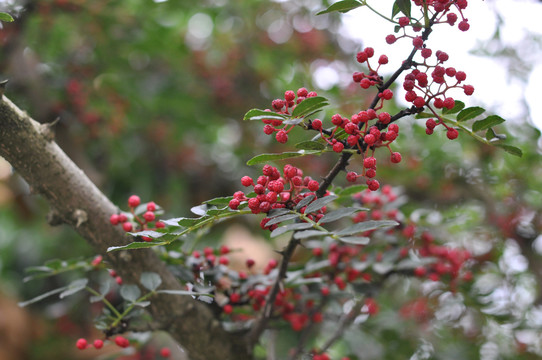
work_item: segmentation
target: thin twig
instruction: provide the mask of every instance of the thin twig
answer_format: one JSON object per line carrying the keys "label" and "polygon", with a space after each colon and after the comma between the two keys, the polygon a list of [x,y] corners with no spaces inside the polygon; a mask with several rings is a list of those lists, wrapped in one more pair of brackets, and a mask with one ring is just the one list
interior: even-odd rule
{"label": "thin twig", "polygon": [[275,300],[281,287],[282,282],[286,277],[289,262],[299,242],[300,241],[292,236],[287,246],[283,251],[283,257],[280,265],[279,272],[270,292],[267,297],[263,311],[260,317],[256,322],[254,327],[248,334],[248,341],[252,344],[256,343],[263,332],[265,330],[273,312]]}

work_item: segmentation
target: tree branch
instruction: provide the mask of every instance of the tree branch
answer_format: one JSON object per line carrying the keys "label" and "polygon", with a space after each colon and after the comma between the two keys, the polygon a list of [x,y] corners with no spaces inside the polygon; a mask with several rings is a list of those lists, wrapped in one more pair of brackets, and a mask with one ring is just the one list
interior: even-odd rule
{"label": "tree branch", "polygon": [[[160,275],[162,282],[161,289],[182,290],[181,284],[152,250],[147,249],[108,253],[106,248],[129,243],[125,233],[118,227],[112,226],[109,222],[109,216],[119,211],[110,201],[67,156],[50,137],[44,136],[42,127],[5,97],[0,97],[0,156],[4,157],[28,183],[35,193],[39,193],[46,199],[58,218],[69,225],[112,265],[125,282],[138,284],[142,272],[154,272]],[[148,309],[158,325],[168,331],[189,353],[192,360],[221,359],[252,359],[251,348],[240,342],[239,337],[225,332],[206,305],[187,296],[178,296],[162,294],[152,298],[152,302]]]}

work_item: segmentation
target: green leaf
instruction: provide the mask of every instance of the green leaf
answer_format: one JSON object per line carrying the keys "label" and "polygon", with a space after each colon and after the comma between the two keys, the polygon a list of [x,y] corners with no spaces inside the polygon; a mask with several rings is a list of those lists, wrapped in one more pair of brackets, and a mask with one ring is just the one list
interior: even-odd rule
{"label": "green leaf", "polygon": [[323,150],[325,149],[325,145],[319,142],[315,141],[304,141],[295,145],[295,147],[298,149],[309,150]]}
{"label": "green leaf", "polygon": [[318,96],[307,98],[300,103],[296,105],[295,109],[292,112],[292,117],[296,117],[295,118],[307,116],[309,113],[313,113],[328,105],[329,105],[328,101],[325,97]]}
{"label": "green leaf", "polygon": [[200,204],[202,205],[195,206],[190,209],[190,211],[196,215],[203,216],[206,214],[209,209],[209,207],[205,204]]}
{"label": "green leaf", "polygon": [[203,202],[203,204],[214,205],[220,206],[221,205],[228,205],[229,203],[233,198],[233,196],[229,196],[225,197],[219,197],[208,200]]}
{"label": "green leaf", "polygon": [[314,230],[306,230],[304,231],[300,231],[295,233],[294,236],[295,239],[302,239],[310,237],[327,235],[330,233],[326,231]]}
{"label": "green leaf", "polygon": [[0,12],[0,21],[7,22],[12,22],[14,21],[13,17],[9,14],[8,13]]}
{"label": "green leaf", "polygon": [[358,223],[348,227],[336,233],[336,235],[341,236],[346,235],[350,235],[371,230],[373,230],[386,227],[390,227],[399,225],[399,223],[395,221],[391,220],[381,220],[377,221],[373,220],[369,220],[364,222]]}
{"label": "green leaf", "polygon": [[516,147],[510,145],[500,144],[495,144],[495,146],[502,148],[502,149],[511,154],[518,157],[522,157],[523,154],[522,150]]}
{"label": "green leaf", "polygon": [[475,132],[487,129],[504,122],[506,120],[497,115],[491,115],[484,119],[475,122],[472,127],[473,132]]}
{"label": "green leaf", "polygon": [[117,246],[109,247],[107,250],[107,252],[115,251],[124,250],[138,249],[155,247],[156,246],[167,245],[168,243],[167,241],[164,241],[160,242],[133,242],[129,244],[121,246]]}
{"label": "green leaf", "polygon": [[63,287],[59,288],[49,291],[29,300],[22,302],[17,303],[20,307],[24,307],[28,305],[39,301],[52,295],[63,292],[67,289],[67,285]]}
{"label": "green leaf", "polygon": [[367,209],[349,207],[347,208],[341,208],[334,211],[330,212],[323,217],[319,222],[319,224],[322,224],[332,222],[337,220],[351,215],[356,212]]}
{"label": "green leaf", "polygon": [[184,290],[159,290],[155,292],[157,293],[175,295],[184,295],[199,296],[203,296],[214,297],[212,294],[196,292]]}
{"label": "green leaf", "polygon": [[496,134],[492,128],[489,128],[487,131],[485,136],[486,140],[490,141],[491,140],[494,138],[496,138]]}
{"label": "green leaf", "polygon": [[252,120],[250,121],[257,120],[269,119],[280,120],[284,120],[288,118],[288,116],[282,114],[278,114],[270,111],[266,111],[258,109],[252,109],[247,112],[244,117],[243,120]]}
{"label": "green leaf", "polygon": [[358,1],[354,0],[343,0],[335,3],[330,6],[325,10],[318,12],[317,15],[325,14],[327,13],[336,12],[334,11],[345,13],[356,8],[360,7],[364,5]]}
{"label": "green leaf", "polygon": [[418,119],[426,118],[430,118],[435,117],[435,115],[431,113],[423,112],[416,114],[415,118]]}
{"label": "green leaf", "polygon": [[141,292],[139,288],[135,285],[122,285],[120,288],[120,294],[122,298],[128,301],[133,303],[137,301],[141,295]]}
{"label": "green leaf", "polygon": [[298,210],[307,205],[315,198],[315,195],[309,195],[303,199],[296,205],[295,210]]}
{"label": "green leaf", "polygon": [[396,16],[399,12],[402,12],[405,16],[410,17],[411,15],[411,0],[396,0],[393,6],[392,14],[392,18]]}
{"label": "green leaf", "polygon": [[63,298],[69,296],[78,292],[81,290],[85,289],[85,288],[88,283],[88,279],[86,278],[82,278],[84,279],[79,279],[72,282],[68,285],[67,289],[60,293],[59,297],[62,299]]}
{"label": "green leaf", "polygon": [[315,200],[307,206],[304,213],[308,215],[309,214],[317,211],[321,209],[329,203],[337,199],[338,197],[334,195],[329,195]]}
{"label": "green leaf", "polygon": [[262,154],[258,155],[247,161],[247,165],[253,165],[266,162],[287,159],[297,157],[305,156],[307,155],[318,154],[318,155],[322,153],[322,151],[316,150],[300,150],[296,152],[288,152],[273,154]]}
{"label": "green leaf", "polygon": [[369,243],[370,242],[370,238],[361,236],[352,236],[348,237],[339,237],[339,240],[346,243],[357,245],[365,245]]}
{"label": "green leaf", "polygon": [[143,272],[141,275],[140,281],[143,286],[147,289],[151,291],[153,291],[159,287],[162,282],[160,275],[156,273],[152,272]]}
{"label": "green leaf", "polygon": [[283,234],[289,231],[298,230],[302,230],[307,229],[312,227],[312,223],[293,223],[295,224],[290,224],[279,227],[271,232],[271,238],[273,238]]}
{"label": "green leaf", "polygon": [[341,197],[348,196],[358,193],[366,189],[367,187],[367,185],[355,185],[348,187],[341,191],[339,194]]}
{"label": "green leaf", "polygon": [[303,122],[304,118],[302,117],[298,117],[300,118],[294,118],[286,120],[283,121],[283,124],[286,125],[296,125],[302,122]]}
{"label": "green leaf", "polygon": [[300,214],[294,213],[296,214],[288,214],[275,217],[270,220],[266,223],[266,226],[268,226],[276,224],[289,220],[297,218],[299,218]]}
{"label": "green leaf", "polygon": [[456,100],[455,103],[454,107],[451,109],[443,108],[442,113],[445,114],[453,114],[457,113],[462,110],[465,106],[465,105],[462,101]]}
{"label": "green leaf", "polygon": [[476,107],[470,107],[463,110],[457,115],[457,121],[461,122],[469,120],[474,118],[480,115],[486,110],[481,107]]}
{"label": "green leaf", "polygon": [[141,236],[149,237],[155,239],[159,238],[165,235],[167,235],[166,234],[152,230],[143,230],[145,231],[135,232],[130,232],[127,234],[134,236],[134,237]]}

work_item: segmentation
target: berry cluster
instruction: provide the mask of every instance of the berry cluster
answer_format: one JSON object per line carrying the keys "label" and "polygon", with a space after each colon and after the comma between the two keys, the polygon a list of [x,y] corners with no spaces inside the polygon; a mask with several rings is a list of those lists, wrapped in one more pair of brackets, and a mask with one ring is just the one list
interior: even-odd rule
{"label": "berry cluster", "polygon": [[416,68],[406,75],[403,83],[403,87],[406,92],[405,100],[412,103],[417,108],[427,107],[437,118],[437,122],[433,119],[428,119],[426,123],[426,133],[429,135],[433,133],[435,127],[442,124],[447,129],[447,137],[452,140],[458,137],[458,131],[455,129],[445,124],[437,113],[435,109],[452,109],[455,105],[455,100],[447,95],[448,90],[455,88],[462,88],[465,94],[469,96],[473,94],[474,90],[473,86],[462,84],[466,78],[466,74],[462,71],[458,71],[453,67],[444,67],[443,65],[449,58],[447,53],[440,51],[435,52],[436,61],[434,65],[429,65],[428,60],[432,54],[431,48],[423,48],[420,53],[424,59],[422,63],[418,63]]}
{"label": "berry cluster", "polygon": [[[300,88],[295,93],[291,90],[286,91],[284,95],[284,99],[276,99],[272,101],[272,108],[276,113],[290,115],[295,108],[297,104],[308,98],[317,96],[317,93],[313,91],[309,92],[306,88]],[[286,143],[288,139],[288,134],[295,126],[295,124],[283,124],[283,120],[273,119],[264,119],[262,120],[265,125],[263,129],[264,133],[268,135],[275,133],[276,140],[280,143]],[[265,111],[271,111],[269,108]]]}
{"label": "berry cluster", "polygon": [[[400,30],[403,34],[399,36],[392,34],[386,36],[386,41],[389,45],[395,43],[398,39],[405,38],[411,38],[414,45],[418,48],[422,47],[423,41],[420,36],[411,35],[407,33],[407,29],[411,28],[413,32],[418,33],[425,27],[421,25],[426,23],[425,19],[429,17],[433,19],[433,24],[448,24],[453,27],[461,16],[461,20],[457,25],[459,30],[463,31],[467,31],[470,27],[468,19],[464,17],[463,12],[468,6],[468,0],[414,0],[413,3],[420,8],[422,15],[419,19],[406,17],[407,16],[400,17],[397,21]],[[457,14],[452,10],[457,10]]]}
{"label": "berry cluster", "polygon": [[[121,225],[124,231],[129,232],[137,232],[145,230],[154,230],[160,228],[164,228],[165,224],[156,219],[156,213],[160,208],[152,201],[140,207],[141,203],[140,197],[136,195],[131,195],[128,200],[128,205],[130,208],[130,213],[126,213],[112,214],[110,217],[110,223],[113,225]],[[140,236],[145,241],[152,241],[150,237]]]}
{"label": "berry cluster", "polygon": [[[251,177],[247,176],[242,177],[241,184],[245,187],[252,187],[254,196],[249,193],[248,195],[241,191],[234,193],[233,198],[229,203],[229,207],[233,210],[239,209],[242,204],[246,204],[253,214],[264,213],[269,213],[270,210],[280,208],[287,208],[292,209],[302,200],[308,196],[313,195],[319,188],[319,182],[307,176],[303,176],[302,170],[289,164],[284,166],[282,176],[277,168],[270,165],[265,165],[262,170],[262,175],[257,178],[256,183]],[[265,225],[269,220],[267,217],[262,220],[261,227],[265,229],[275,230],[277,224],[270,226]],[[322,210],[317,213],[308,216],[317,221],[322,217],[325,210]],[[299,211],[304,214],[304,207]]]}
{"label": "berry cluster", "polygon": [[[91,345],[85,338],[81,338],[76,341],[76,347],[80,350],[84,350],[93,347],[96,349],[101,349],[104,345],[104,340],[98,339],[94,340]],[[131,345],[129,340],[122,336],[116,336],[113,340],[115,345],[121,348],[127,348]],[[164,347],[160,349],[160,356],[164,358],[169,358],[171,355],[171,351],[168,347]],[[106,339],[107,342],[110,339]]]}

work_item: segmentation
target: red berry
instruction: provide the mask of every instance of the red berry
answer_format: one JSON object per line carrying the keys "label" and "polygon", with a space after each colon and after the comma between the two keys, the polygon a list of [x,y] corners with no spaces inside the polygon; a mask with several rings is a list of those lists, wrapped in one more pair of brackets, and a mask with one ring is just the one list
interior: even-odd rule
{"label": "red berry", "polygon": [[243,176],[241,179],[241,184],[246,187],[253,185],[254,183],[252,178],[248,176]]}
{"label": "red berry", "polygon": [[275,137],[277,141],[277,142],[282,143],[286,143],[288,139],[288,135],[287,134],[284,130],[279,130],[281,131],[278,131]]}
{"label": "red berry", "polygon": [[379,122],[381,122],[383,124],[389,124],[389,123],[391,120],[391,116],[390,114],[386,112],[383,112],[378,115]]}
{"label": "red berry", "polygon": [[246,261],[246,265],[248,268],[252,268],[254,266],[255,262],[253,259],[247,259]]}
{"label": "red berry", "polygon": [[417,95],[415,91],[411,90],[412,91],[407,91],[407,93],[405,95],[405,100],[409,102],[413,102],[417,97]]}
{"label": "red berry", "polygon": [[272,106],[276,111],[280,111],[284,106],[285,104],[284,100],[280,99],[276,99],[272,101]]}
{"label": "red berry", "polygon": [[372,157],[369,157],[365,158],[363,162],[363,166],[366,168],[374,168],[376,165],[376,158]]}
{"label": "red berry", "polygon": [[123,281],[121,277],[120,276],[116,276],[115,279],[115,281],[118,285],[122,285]]}
{"label": "red berry", "polygon": [[391,34],[389,35],[387,35],[385,39],[387,44],[392,44],[396,42],[397,38],[396,39],[395,35]]}
{"label": "red berry", "polygon": [[98,339],[94,341],[93,344],[96,349],[101,349],[103,346],[103,341],[99,339]]}
{"label": "red berry", "polygon": [[308,90],[307,89],[303,87],[304,88],[299,88],[297,91],[297,96],[300,97],[307,97],[308,94]]}
{"label": "red berry", "polygon": [[430,57],[432,54],[432,50],[428,48],[423,48],[421,51],[421,56],[426,59]]}
{"label": "red berry", "polygon": [[135,195],[133,195],[129,197],[128,202],[129,207],[135,208],[136,207],[140,204],[140,200],[139,196]]}
{"label": "red berry", "polygon": [[287,90],[289,91],[286,91],[284,96],[285,100],[289,102],[294,100],[295,98],[295,93],[291,90]]}
{"label": "red berry", "polygon": [[119,216],[118,214],[114,214],[110,216],[110,223],[113,225],[117,225],[119,222]]}
{"label": "red berry", "polygon": [[363,73],[359,72],[354,72],[353,75],[353,81],[359,83],[363,78]]}
{"label": "red berry", "polygon": [[220,256],[219,259],[219,263],[222,265],[228,265],[229,263],[229,259],[225,256]]}
{"label": "red berry", "polygon": [[319,189],[319,185],[318,181],[314,180],[310,180],[307,186],[309,190],[314,192],[318,190]]}
{"label": "red berry", "polygon": [[92,267],[93,266],[97,266],[102,262],[103,258],[101,255],[97,255],[91,262]]}
{"label": "red berry", "polygon": [[385,55],[381,55],[379,58],[378,63],[381,64],[387,64],[389,61],[387,56]]}
{"label": "red berry", "polygon": [[470,85],[464,85],[463,88],[465,94],[469,96],[473,94],[474,90],[474,87]]}
{"label": "red berry", "polygon": [[458,71],[455,75],[456,79],[460,82],[464,81],[466,78],[466,73],[462,71]]}
{"label": "red berry", "polygon": [[275,128],[271,125],[265,125],[263,129],[264,133],[267,135],[271,135],[275,130]]}
{"label": "red berry", "polygon": [[155,219],[155,215],[152,211],[148,211],[143,214],[143,218],[148,222],[150,222],[154,220]]}
{"label": "red berry", "polygon": [[313,129],[318,130],[322,129],[322,121],[318,119],[314,119],[312,122],[312,127]]}
{"label": "red berry", "polygon": [[371,85],[371,81],[369,79],[365,78],[360,81],[360,87],[362,87],[364,89],[368,89]]}
{"label": "red berry", "polygon": [[356,172],[348,172],[346,178],[348,182],[356,182],[358,176]]}
{"label": "red berry", "polygon": [[454,25],[458,18],[456,14],[454,13],[448,13],[447,16],[447,20],[446,20],[448,24],[453,25]]}
{"label": "red berry", "polygon": [[375,191],[379,189],[380,186],[378,181],[373,179],[369,180],[367,180],[367,183],[368,187],[371,191]]}
{"label": "red berry", "polygon": [[344,150],[344,145],[340,142],[338,142],[333,145],[333,151],[338,153],[342,152],[343,148]]}
{"label": "red berry", "polygon": [[229,304],[226,304],[223,308],[224,313],[227,314],[231,314],[233,311],[233,306]]}
{"label": "red berry", "polygon": [[374,54],[374,49],[372,47],[368,47],[364,49],[364,51],[370,59]]}
{"label": "red berry", "polygon": [[418,49],[421,49],[423,45],[423,39],[419,36],[418,36],[413,39],[413,46]]}
{"label": "red berry", "polygon": [[165,358],[169,358],[171,355],[171,350],[169,348],[165,347],[160,350],[160,356],[164,357]]}
{"label": "red berry", "polygon": [[388,89],[386,89],[386,91],[385,89],[383,93],[382,91],[382,96],[385,100],[389,100],[393,97],[393,93],[392,90]]}
{"label": "red berry", "polygon": [[124,231],[128,232],[131,232],[133,228],[132,224],[129,222],[124,222],[122,226],[124,230]]}
{"label": "red berry", "polygon": [[360,51],[359,53],[358,51],[356,58],[359,63],[365,63],[363,62],[367,61],[368,57],[367,53],[364,51]]}
{"label": "red berry", "polygon": [[456,129],[450,128],[447,131],[447,135],[448,139],[453,140],[457,138],[458,136],[458,131]]}
{"label": "red berry", "polygon": [[234,198],[235,199],[230,200],[229,205],[230,209],[235,210],[237,210],[240,204],[240,202],[239,200]]}
{"label": "red berry", "polygon": [[341,115],[339,114],[334,114],[331,119],[333,124],[337,126],[338,126],[342,125],[343,121],[343,119]]}
{"label": "red berry", "polygon": [[437,124],[434,119],[431,118],[426,121],[426,125],[427,129],[433,130],[437,125]]}
{"label": "red berry", "polygon": [[398,152],[393,152],[391,155],[391,162],[393,163],[397,163],[401,162],[402,158],[401,154]]}
{"label": "red berry", "polygon": [[147,203],[147,207],[146,205],[147,211],[154,211],[152,212],[156,211],[156,205],[155,203],[151,201],[152,202]]}
{"label": "red berry", "polygon": [[403,27],[407,26],[410,22],[410,19],[407,17],[400,17],[398,23],[399,21],[399,26]]}
{"label": "red berry", "polygon": [[124,214],[122,213],[118,215],[118,222],[121,223],[126,222],[127,220],[127,216]]}
{"label": "red berry", "polygon": [[373,145],[376,141],[376,137],[372,134],[368,134],[364,136],[364,140],[366,144],[370,146]]}
{"label": "red berry", "polygon": [[79,338],[76,343],[76,347],[81,350],[82,350],[86,349],[88,344],[86,339],[82,338]]}
{"label": "red berry", "polygon": [[458,25],[459,30],[466,32],[465,31],[469,30],[470,26],[467,21],[468,20],[465,20],[461,21]]}
{"label": "red berry", "polygon": [[121,336],[117,336],[115,339],[115,344],[120,347],[123,348],[130,347],[129,340]]}

